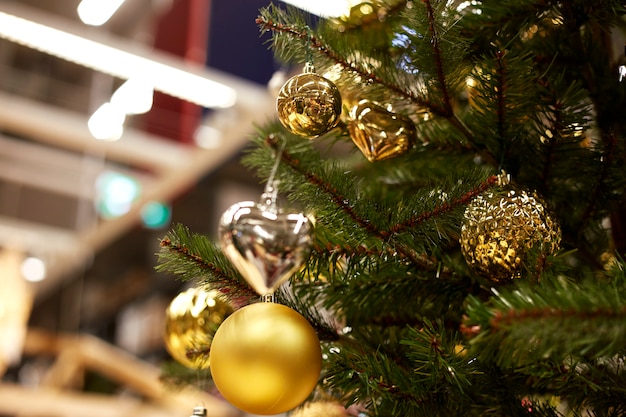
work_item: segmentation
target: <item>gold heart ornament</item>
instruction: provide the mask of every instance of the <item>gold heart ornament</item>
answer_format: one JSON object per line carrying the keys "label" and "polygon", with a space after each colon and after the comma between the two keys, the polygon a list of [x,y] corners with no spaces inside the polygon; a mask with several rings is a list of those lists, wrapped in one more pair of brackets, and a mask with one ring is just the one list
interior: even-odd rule
{"label": "gold heart ornament", "polygon": [[381,106],[367,100],[362,100],[351,109],[348,127],[352,140],[370,162],[378,161],[395,157],[404,153],[415,143],[417,136],[416,127],[410,119],[402,115],[390,112]]}

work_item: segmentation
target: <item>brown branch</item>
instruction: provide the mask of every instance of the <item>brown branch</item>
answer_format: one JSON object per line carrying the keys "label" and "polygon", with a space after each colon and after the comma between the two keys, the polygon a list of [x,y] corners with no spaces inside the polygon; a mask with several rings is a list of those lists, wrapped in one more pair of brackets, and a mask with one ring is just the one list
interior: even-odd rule
{"label": "brown branch", "polygon": [[439,44],[439,37],[436,25],[436,15],[431,3],[430,0],[422,0],[426,8],[429,25],[429,31],[431,35],[430,44],[432,47],[438,81],[440,86],[444,103],[443,114],[444,117],[449,118],[453,113],[451,99],[447,87],[444,69],[442,51]]}
{"label": "brown branch", "polygon": [[331,50],[319,39],[309,33],[281,23],[276,23],[270,20],[266,20],[262,17],[257,17],[256,22],[263,30],[282,33],[286,33],[300,39],[307,39],[311,47],[318,51],[332,61],[340,65],[344,68],[358,75],[369,83],[373,83],[381,85],[403,98],[411,101],[420,106],[428,108],[432,113],[442,117],[449,118],[451,114],[445,109],[443,109],[431,102],[415,94],[385,80],[375,74],[369,72],[358,66],[354,63],[347,61]]}
{"label": "brown branch", "polygon": [[433,211],[422,213],[411,218],[405,222],[394,226],[387,232],[381,232],[388,235],[396,234],[408,228],[414,227],[432,218],[448,212],[457,207],[468,204],[472,199],[498,183],[498,177],[494,175],[489,177],[486,181],[482,183],[476,188],[466,193],[459,198],[443,204],[437,207]]}
{"label": "brown branch", "polygon": [[259,300],[259,295],[249,287],[230,275],[214,264],[208,262],[198,255],[190,252],[188,248],[182,245],[172,242],[169,238],[165,238],[160,241],[160,247],[177,254],[181,258],[183,258],[193,263],[200,269],[208,271],[211,277],[211,284],[213,284],[213,288],[219,291],[233,301],[233,308],[238,308]]}
{"label": "brown branch", "polygon": [[[330,197],[331,201],[336,205],[356,223],[374,237],[385,243],[389,244],[389,238],[407,228],[412,227],[433,217],[444,213],[462,204],[466,204],[474,197],[497,183],[497,176],[490,177],[476,188],[458,199],[443,205],[432,211],[413,217],[407,222],[394,226],[388,231],[380,229],[367,219],[360,217],[348,203],[347,199],[342,195],[336,187],[316,175],[301,168],[299,160],[295,158],[284,150],[280,155],[282,161],[292,169],[305,177],[309,182],[317,187]],[[402,257],[408,259],[416,265],[424,265],[423,257],[411,249],[400,245],[395,245],[394,250]],[[265,140],[266,144],[277,151],[278,140],[273,135],[269,135]]]}
{"label": "brown branch", "polygon": [[580,311],[573,309],[569,309],[565,310],[545,307],[547,308],[539,308],[515,310],[510,310],[506,312],[498,312],[490,319],[489,323],[492,330],[496,331],[501,328],[511,326],[522,320],[532,320],[534,321],[548,318],[577,319],[584,321],[596,319],[601,317],[605,318],[622,319],[626,318],[626,307],[618,308],[612,308],[608,307],[596,309],[592,311]]}
{"label": "brown branch", "polygon": [[[288,152],[284,151],[281,154],[281,160],[297,172],[304,176],[308,182],[316,186],[329,196],[332,202],[335,204],[353,220],[353,221],[372,235],[381,238],[380,231],[370,222],[360,217],[354,212],[353,208],[348,205],[344,196],[340,194],[338,189],[331,184],[311,172],[305,171],[301,168],[299,160],[293,157]],[[278,140],[272,134],[265,139],[265,143],[277,151]]]}

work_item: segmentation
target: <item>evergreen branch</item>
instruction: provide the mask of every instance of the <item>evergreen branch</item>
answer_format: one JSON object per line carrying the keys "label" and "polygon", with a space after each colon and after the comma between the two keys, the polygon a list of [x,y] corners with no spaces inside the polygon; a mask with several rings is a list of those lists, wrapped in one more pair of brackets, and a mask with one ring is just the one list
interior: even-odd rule
{"label": "evergreen branch", "polygon": [[579,230],[581,234],[584,231],[591,220],[593,214],[601,198],[602,191],[604,184],[607,179],[609,171],[609,167],[613,161],[613,156],[616,145],[616,137],[611,133],[606,133],[602,135],[605,138],[604,143],[606,144],[601,157],[601,170],[597,177],[594,185],[587,205],[581,216]]}
{"label": "evergreen branch", "polygon": [[544,284],[540,287],[524,284],[514,289],[501,293],[495,290],[491,308],[471,296],[467,311],[468,317],[462,330],[475,336],[470,340],[476,354],[488,362],[494,360],[502,366],[515,367],[526,366],[534,360],[551,358],[558,363],[568,357],[579,358],[595,358],[614,355],[623,351],[626,344],[626,308],[621,301],[626,294],[625,280],[620,276],[611,286],[604,282],[584,282],[580,284],[567,283],[563,278]]}
{"label": "evergreen branch", "polygon": [[507,311],[498,311],[489,321],[491,331],[496,332],[503,329],[518,325],[523,321],[528,320],[566,320],[577,321],[600,320],[622,320],[626,319],[626,306],[622,306],[621,308],[601,307],[588,311],[579,311],[574,309],[562,310],[550,307],[522,309],[511,309]]}
{"label": "evergreen branch", "polygon": [[430,13],[429,17],[433,23],[433,39],[435,43],[439,81],[445,94],[445,98],[443,107],[414,93],[386,80],[375,74],[366,70],[352,62],[346,60],[332,50],[318,38],[305,30],[271,20],[263,16],[259,16],[255,22],[262,30],[287,34],[302,40],[307,40],[310,46],[343,68],[357,75],[369,84],[378,84],[393,92],[399,96],[412,102],[421,107],[426,108],[433,114],[444,118],[471,143],[474,143],[474,135],[453,110],[452,101],[445,80],[441,50],[439,48],[438,39],[434,30],[434,12],[429,1],[428,3]]}
{"label": "evergreen branch", "polygon": [[[370,222],[366,219],[359,217],[346,200],[344,196],[340,194],[338,189],[328,182],[311,172],[303,170],[300,165],[300,161],[292,156],[285,149],[280,156],[282,161],[292,169],[304,177],[307,181],[321,190],[330,197],[331,201],[350,217],[355,223],[372,235],[382,239],[383,237],[378,229]],[[276,151],[278,150],[278,140],[273,134],[266,137],[265,143],[271,147]]]}
{"label": "evergreen branch", "polygon": [[[363,258],[370,258],[374,257],[379,259],[385,255],[393,255],[392,248],[388,248],[384,251],[375,248],[371,248],[361,245],[353,247],[348,245],[333,245],[328,242],[326,246],[314,245],[312,251],[312,256],[320,257],[326,254],[341,257],[350,257],[357,256]],[[440,270],[440,266],[436,259],[425,254],[417,255],[412,259],[414,264],[424,271],[437,271],[440,277],[448,274],[452,272],[446,270],[442,271]]]}
{"label": "evergreen branch", "polygon": [[[343,399],[349,403],[361,403],[377,415],[404,415],[435,416],[436,407],[441,401],[442,392],[411,386],[410,374],[400,364],[390,360],[386,355],[379,351],[369,351],[361,344],[353,343],[351,346],[347,346],[340,350],[329,350],[329,361],[332,365],[323,377],[324,385],[332,389],[337,389],[343,393]],[[414,413],[420,410],[420,414]]]}
{"label": "evergreen branch", "polygon": [[337,19],[337,24],[341,26],[342,33],[349,33],[356,30],[360,32],[365,32],[372,29],[370,28],[380,23],[380,16],[384,16],[384,20],[388,21],[390,17],[398,14],[407,7],[405,0],[396,0],[391,2],[391,4],[380,4],[376,14],[378,18],[376,19],[364,19],[355,24],[348,16],[347,22],[342,19]]}
{"label": "evergreen branch", "polygon": [[[548,138],[548,147],[545,153],[544,166],[541,172],[541,180],[543,184],[544,193],[549,191],[545,189],[550,176],[553,163],[554,154],[557,146],[557,139],[556,135],[553,135]],[[564,125],[562,121],[561,107],[562,107],[561,103],[554,97],[549,105],[553,110],[553,120],[549,129],[552,132],[557,132],[564,128]],[[543,85],[548,86],[547,80],[539,80],[539,83]]]}
{"label": "evergreen branch", "polygon": [[437,385],[446,386],[457,391],[462,395],[469,391],[471,384],[468,377],[473,372],[464,354],[464,350],[454,335],[449,335],[443,323],[439,321],[435,324],[426,318],[421,329],[409,328],[409,338],[400,342],[404,345],[409,346],[410,350],[407,354],[414,364],[416,377],[423,380],[427,384],[432,384],[432,389],[436,389]]}
{"label": "evergreen branch", "polygon": [[427,10],[427,16],[430,35],[431,35],[430,44],[433,50],[433,57],[436,69],[436,74],[441,90],[444,107],[442,110],[444,117],[449,118],[453,113],[451,99],[447,86],[443,63],[442,52],[439,42],[440,38],[436,26],[436,16],[430,0],[422,0]]}
{"label": "evergreen branch", "polygon": [[[497,177],[493,176],[474,190],[449,204],[442,205],[439,209],[414,217],[404,224],[394,227],[389,230],[382,230],[369,220],[358,215],[348,201],[335,186],[311,172],[302,169],[299,160],[291,156],[289,152],[283,151],[280,156],[281,160],[293,170],[303,176],[308,182],[324,192],[338,208],[347,214],[349,218],[371,235],[385,244],[393,246],[387,252],[395,253],[409,260],[415,265],[423,265],[423,257],[404,244],[394,242],[391,238],[411,225],[413,227],[433,217],[444,213],[469,202],[471,198],[495,184]],[[277,151],[278,139],[271,134],[266,136],[264,141],[266,145]]]}
{"label": "evergreen branch", "polygon": [[369,83],[373,83],[381,85],[403,98],[411,101],[420,106],[428,108],[432,113],[446,118],[450,118],[450,112],[399,86],[388,82],[375,74],[367,71],[353,63],[349,62],[328,48],[320,39],[309,33],[281,23],[277,23],[263,17],[257,17],[256,22],[263,31],[269,31],[289,34],[299,39],[306,39],[309,43],[311,47],[318,51],[332,61],[338,64],[342,67],[358,75]]}
{"label": "evergreen branch", "polygon": [[497,121],[496,128],[498,133],[497,134],[501,141],[505,144],[504,138],[506,137],[505,133],[506,93],[507,86],[506,81],[507,72],[504,60],[505,53],[501,51],[496,51],[496,62],[495,69],[497,81],[496,93],[497,113],[496,111]]}
{"label": "evergreen branch", "polygon": [[498,184],[498,177],[494,175],[490,177],[473,190],[454,200],[440,205],[430,212],[422,213],[411,218],[405,222],[394,226],[388,231],[382,231],[381,233],[385,236],[396,234],[406,229],[415,227],[419,224],[450,211],[457,207],[467,205],[473,198],[489,189],[491,187]]}
{"label": "evergreen branch", "polygon": [[427,11],[427,16],[429,31],[431,35],[431,40],[430,44],[432,47],[434,60],[438,82],[441,87],[442,98],[444,105],[443,109],[440,109],[438,114],[444,117],[468,140],[473,143],[474,135],[453,110],[452,98],[448,90],[444,68],[442,50],[440,46],[440,37],[437,30],[436,23],[436,14],[434,9],[430,0],[422,0],[426,7]]}
{"label": "evergreen branch", "polygon": [[[207,260],[210,256],[202,256],[195,250],[202,244],[210,246],[209,241],[197,242],[192,241],[204,240],[202,236],[195,234],[191,235],[187,229],[179,225],[160,241],[159,264],[156,269],[162,272],[172,272],[187,279],[197,278],[200,274],[205,275],[212,288],[221,292],[236,308],[258,300],[258,295],[248,285],[243,283],[233,270],[228,271],[219,263],[217,257],[213,263]],[[216,255],[219,249],[214,247],[211,255]]]}

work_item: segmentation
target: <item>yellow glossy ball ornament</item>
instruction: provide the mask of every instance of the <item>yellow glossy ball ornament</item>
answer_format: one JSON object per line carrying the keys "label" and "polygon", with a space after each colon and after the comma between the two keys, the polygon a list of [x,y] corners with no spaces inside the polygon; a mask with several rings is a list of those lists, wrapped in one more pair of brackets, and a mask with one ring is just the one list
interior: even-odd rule
{"label": "yellow glossy ball ornament", "polygon": [[306,400],[317,384],[321,370],[321,348],[315,331],[305,318],[289,307],[271,302],[262,302],[243,307],[227,318],[215,334],[210,353],[210,369],[215,386],[226,400],[236,407],[251,414],[266,415],[280,414],[296,407]]}
{"label": "yellow glossy ball ornament", "polygon": [[176,296],[171,302],[166,311],[164,339],[166,349],[175,361],[191,369],[205,369],[209,367],[208,353],[215,333],[224,320],[233,312],[233,308],[215,290],[207,291],[200,288],[190,288]]}
{"label": "yellow glossy ball ornament", "polygon": [[278,117],[282,125],[293,133],[309,139],[313,139],[327,132],[336,126],[339,122],[342,110],[342,101],[340,92],[336,85],[322,76],[315,73],[312,66],[306,65],[303,73],[290,78],[283,86],[279,92],[276,103]]}

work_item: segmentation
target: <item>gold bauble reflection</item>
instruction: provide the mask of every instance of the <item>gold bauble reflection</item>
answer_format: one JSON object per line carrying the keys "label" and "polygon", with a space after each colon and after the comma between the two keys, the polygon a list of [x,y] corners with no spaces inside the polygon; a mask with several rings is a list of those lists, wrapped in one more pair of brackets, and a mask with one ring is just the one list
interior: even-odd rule
{"label": "gold bauble reflection", "polygon": [[279,119],[283,126],[293,133],[306,138],[313,139],[329,131],[337,125],[342,111],[342,101],[340,93],[335,84],[322,76],[312,72],[306,72],[292,77],[283,85],[277,97],[276,106]]}
{"label": "gold bauble reflection", "polygon": [[511,186],[506,195],[499,195],[489,192],[478,196],[466,208],[460,239],[462,252],[469,266],[480,275],[496,283],[519,277],[522,264],[526,261],[531,249],[538,249],[539,254],[546,255],[552,254],[558,249],[561,238],[560,228],[537,195]]}
{"label": "gold bauble reflection", "polygon": [[321,349],[315,330],[299,313],[283,305],[269,302],[263,302],[249,305],[238,310],[226,319],[215,334],[210,353],[210,367],[213,380],[217,388],[226,400],[236,407],[251,414],[268,415],[279,414],[294,408],[303,402],[315,388],[321,371]]}
{"label": "gold bauble reflection", "polygon": [[392,158],[406,152],[416,142],[417,132],[414,124],[408,117],[390,112],[381,106],[367,100],[362,100],[351,109],[348,127],[351,138],[367,159],[371,162]]}
{"label": "gold bauble reflection", "polygon": [[176,296],[171,302],[166,311],[164,340],[166,349],[177,362],[191,369],[205,369],[209,367],[208,353],[215,333],[221,324],[233,311],[232,307],[214,290],[206,291],[200,288],[190,288]]}

